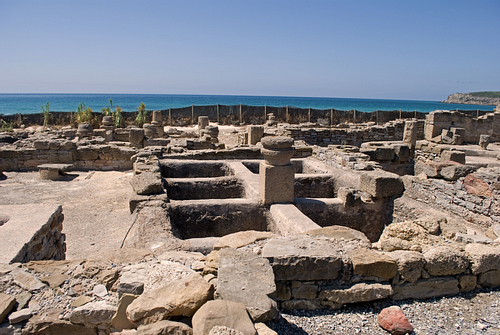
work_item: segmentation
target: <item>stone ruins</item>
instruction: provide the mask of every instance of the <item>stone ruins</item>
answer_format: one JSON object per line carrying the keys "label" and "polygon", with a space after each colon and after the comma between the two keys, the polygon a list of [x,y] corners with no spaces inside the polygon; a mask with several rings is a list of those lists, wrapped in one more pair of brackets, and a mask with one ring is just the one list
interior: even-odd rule
{"label": "stone ruins", "polygon": [[0,205],[1,258],[0,267],[0,334],[276,334],[268,325],[283,310],[339,309],[347,304],[386,299],[423,299],[500,286],[500,111],[499,107],[495,112],[476,117],[457,112],[433,111],[423,119],[397,119],[378,126],[375,122],[337,124],[329,127],[310,122],[299,124],[279,123],[271,112],[265,125],[223,127],[207,116],[198,117],[197,126],[169,128],[160,112],[153,112],[151,122],[141,127],[115,128],[111,117],[105,117],[97,130],[89,124],[82,124],[76,129],[66,126],[44,132],[31,127],[0,134],[0,188],[11,172],[39,171],[39,179],[63,187],[69,171],[131,171],[129,209],[135,219],[123,240],[122,247],[80,259],[66,259],[63,206],[50,204],[24,204]]}

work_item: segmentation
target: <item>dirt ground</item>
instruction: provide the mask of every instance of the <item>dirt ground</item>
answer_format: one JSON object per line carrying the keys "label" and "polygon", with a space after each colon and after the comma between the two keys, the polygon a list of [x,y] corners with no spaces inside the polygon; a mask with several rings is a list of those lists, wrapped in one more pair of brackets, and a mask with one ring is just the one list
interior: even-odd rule
{"label": "dirt ground", "polygon": [[0,204],[26,204],[31,203],[58,204],[62,205],[64,214],[63,231],[66,235],[67,253],[67,259],[81,259],[93,254],[119,248],[129,228],[134,221],[135,215],[129,213],[128,201],[132,193],[132,188],[129,183],[132,176],[132,171],[124,172],[112,171],[106,172],[96,171],[86,172],[72,171],[60,181],[40,180],[37,172],[4,172],[8,179],[0,180]]}

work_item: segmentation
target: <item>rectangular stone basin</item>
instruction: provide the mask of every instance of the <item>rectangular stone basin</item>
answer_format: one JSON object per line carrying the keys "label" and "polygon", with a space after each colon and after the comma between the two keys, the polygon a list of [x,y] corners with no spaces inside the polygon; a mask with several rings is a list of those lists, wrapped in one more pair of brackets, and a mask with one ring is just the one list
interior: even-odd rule
{"label": "rectangular stone basin", "polygon": [[217,178],[169,178],[165,179],[166,192],[169,199],[176,200],[207,199],[244,198],[244,187],[240,181],[235,177],[219,177]]}
{"label": "rectangular stone basin", "polygon": [[268,218],[266,214],[266,210],[259,205],[258,201],[243,199],[226,199],[224,200],[201,200],[179,201],[171,201],[168,208],[168,213],[173,234],[180,239],[185,239],[211,237],[221,237],[225,235],[241,231],[249,230],[268,231]]}
{"label": "rectangular stone basin", "polygon": [[170,160],[160,160],[159,162],[161,174],[163,178],[196,178],[219,177],[230,176],[235,174],[230,167],[224,162],[203,161]]}

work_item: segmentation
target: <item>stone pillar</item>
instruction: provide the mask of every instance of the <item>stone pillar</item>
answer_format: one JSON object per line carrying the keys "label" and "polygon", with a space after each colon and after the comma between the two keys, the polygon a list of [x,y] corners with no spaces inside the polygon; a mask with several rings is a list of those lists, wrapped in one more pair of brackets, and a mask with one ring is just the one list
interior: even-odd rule
{"label": "stone pillar", "polygon": [[112,141],[113,139],[113,133],[115,128],[114,125],[113,117],[111,116],[104,116],[102,120],[101,129],[105,129],[106,131],[106,142]]}
{"label": "stone pillar", "polygon": [[144,133],[145,137],[149,139],[152,138],[156,138],[156,126],[152,124],[146,123],[143,125]]}
{"label": "stone pillar", "polygon": [[138,148],[142,148],[144,144],[144,137],[145,139],[144,129],[140,128],[132,128],[130,129],[129,138],[130,146]]}
{"label": "stone pillar", "polygon": [[205,138],[206,140],[210,140],[213,143],[218,143],[218,138],[219,130],[217,126],[206,126],[205,129],[201,130],[201,136]]}
{"label": "stone pillar", "polygon": [[209,126],[209,117],[207,116],[199,116],[198,119],[198,126],[200,131],[208,126]]}
{"label": "stone pillar", "polygon": [[259,142],[262,138],[264,134],[264,127],[262,126],[254,125],[250,125],[247,127],[248,133],[248,144],[253,145],[254,145]]}
{"label": "stone pillar", "polygon": [[92,138],[93,132],[93,128],[91,124],[87,122],[79,123],[77,131],[76,136],[80,138],[86,138],[84,137],[91,138]]}
{"label": "stone pillar", "polygon": [[164,129],[162,120],[161,111],[153,111],[152,121],[151,124],[155,126],[155,130],[158,137],[162,137],[164,134]]}
{"label": "stone pillar", "polygon": [[479,140],[479,145],[482,150],[486,150],[488,145],[489,145],[491,138],[491,136],[489,135],[480,135]]}
{"label": "stone pillar", "polygon": [[405,124],[403,138],[403,143],[408,145],[411,151],[415,150],[417,138],[417,129],[418,122],[416,121],[405,121]]}
{"label": "stone pillar", "polygon": [[276,126],[277,122],[275,121],[275,117],[273,113],[269,113],[268,116],[268,120],[266,124],[266,125],[271,127],[272,126]]}
{"label": "stone pillar", "polygon": [[295,169],[290,162],[290,158],[292,157],[294,152],[293,143],[293,139],[289,137],[277,136],[279,137],[264,137],[260,140],[263,146],[261,152],[265,160],[260,163],[259,176],[259,195],[261,203],[268,205],[276,203],[293,203],[294,197],[294,179]]}

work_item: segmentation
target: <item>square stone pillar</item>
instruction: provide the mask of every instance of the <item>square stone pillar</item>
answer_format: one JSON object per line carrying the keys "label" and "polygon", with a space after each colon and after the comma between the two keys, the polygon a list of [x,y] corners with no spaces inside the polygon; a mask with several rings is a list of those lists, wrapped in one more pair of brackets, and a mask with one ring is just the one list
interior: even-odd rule
{"label": "square stone pillar", "polygon": [[247,127],[248,131],[248,144],[250,145],[254,145],[258,143],[262,138],[264,134],[264,127],[262,126],[254,125],[250,125]]}
{"label": "square stone pillar", "polygon": [[259,191],[260,201],[265,205],[276,203],[293,203],[294,199],[294,179],[295,169],[292,164],[277,166],[270,165],[265,161],[260,162],[259,177]]}

